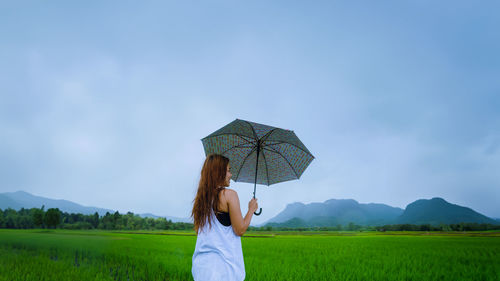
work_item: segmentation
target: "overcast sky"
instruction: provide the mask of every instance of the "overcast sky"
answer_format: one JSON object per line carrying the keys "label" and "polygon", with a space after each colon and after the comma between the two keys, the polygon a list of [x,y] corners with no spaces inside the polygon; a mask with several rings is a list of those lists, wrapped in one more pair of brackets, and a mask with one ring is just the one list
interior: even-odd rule
{"label": "overcast sky", "polygon": [[[186,217],[190,214],[204,156],[201,139],[237,118],[293,130],[316,158],[299,180],[257,187],[257,197],[264,212],[251,222],[258,225],[276,215],[290,203],[352,198],[361,203],[382,203],[401,208],[418,199],[440,197],[452,203],[469,207],[490,217],[500,217],[500,4],[494,1],[320,1],[0,1],[0,192],[23,190],[36,195],[127,212]],[[253,184],[231,182],[231,187],[238,192],[244,213],[252,194]]]}

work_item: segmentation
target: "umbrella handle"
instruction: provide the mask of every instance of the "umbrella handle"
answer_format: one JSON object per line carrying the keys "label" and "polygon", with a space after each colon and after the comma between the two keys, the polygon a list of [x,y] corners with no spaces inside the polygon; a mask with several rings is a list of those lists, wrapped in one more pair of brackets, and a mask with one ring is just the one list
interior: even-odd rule
{"label": "umbrella handle", "polygon": [[262,213],[262,208],[261,207],[258,213],[256,212],[253,213],[258,216]]}

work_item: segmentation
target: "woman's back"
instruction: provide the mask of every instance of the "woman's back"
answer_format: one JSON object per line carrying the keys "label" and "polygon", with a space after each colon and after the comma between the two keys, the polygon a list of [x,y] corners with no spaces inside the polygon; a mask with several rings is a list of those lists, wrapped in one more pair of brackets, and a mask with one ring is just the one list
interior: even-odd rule
{"label": "woman's back", "polygon": [[[192,273],[195,280],[242,280],[246,277],[241,244],[241,237],[247,230],[253,214],[258,206],[256,198],[250,200],[247,214],[243,217],[241,211],[238,195],[234,190],[228,189],[232,175],[230,170],[229,159],[221,155],[211,154],[206,159],[202,169],[197,193],[193,205],[192,216],[194,220],[194,227],[197,233],[196,245],[192,260]],[[230,224],[223,225],[217,218],[215,212],[221,212],[222,216],[228,213]]]}
{"label": "woman's back", "polygon": [[[192,272],[194,280],[244,280],[245,276],[245,272],[243,256],[241,244],[241,237],[234,233],[232,226],[225,226],[216,218],[214,210],[212,212],[212,225],[210,226],[207,222],[198,234],[195,249],[192,260]],[[228,207],[224,208],[225,202],[222,197],[218,210],[223,212],[228,211]],[[223,197],[222,192],[220,192],[220,196]]]}
{"label": "woman's back", "polygon": [[227,205],[227,201],[224,195],[225,193],[225,189],[223,189],[219,194],[219,206],[218,208],[214,208],[215,215],[217,219],[222,225],[226,226],[230,226],[231,224],[230,217]]}

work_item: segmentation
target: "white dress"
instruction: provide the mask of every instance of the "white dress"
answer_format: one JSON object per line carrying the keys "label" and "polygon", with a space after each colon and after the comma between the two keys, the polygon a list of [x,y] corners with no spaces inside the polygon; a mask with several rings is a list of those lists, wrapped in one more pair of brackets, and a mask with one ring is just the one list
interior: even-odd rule
{"label": "white dress", "polygon": [[211,215],[213,219],[211,229],[207,222],[202,230],[197,236],[196,247],[192,259],[192,274],[195,281],[219,281],[224,280],[233,281],[240,281],[245,279],[245,272],[241,241],[241,237],[235,234],[231,226],[225,226],[220,223],[212,210]]}

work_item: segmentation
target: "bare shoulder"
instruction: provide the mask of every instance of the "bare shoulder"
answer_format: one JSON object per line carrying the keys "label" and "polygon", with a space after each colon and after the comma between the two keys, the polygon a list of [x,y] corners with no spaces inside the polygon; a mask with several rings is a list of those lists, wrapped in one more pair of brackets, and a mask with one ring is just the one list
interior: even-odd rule
{"label": "bare shoulder", "polygon": [[231,201],[236,199],[237,201],[238,199],[238,195],[236,191],[231,189],[226,189],[225,191],[225,195],[228,200]]}

